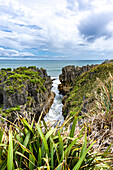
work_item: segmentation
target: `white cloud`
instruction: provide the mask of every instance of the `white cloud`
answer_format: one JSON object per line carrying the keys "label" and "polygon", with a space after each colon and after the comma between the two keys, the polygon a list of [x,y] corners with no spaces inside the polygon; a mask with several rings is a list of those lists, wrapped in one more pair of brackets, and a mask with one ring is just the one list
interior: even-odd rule
{"label": "white cloud", "polygon": [[12,49],[8,49],[0,48],[0,54],[3,56],[35,56],[31,53],[25,52],[20,52]]}
{"label": "white cloud", "polygon": [[[82,58],[85,53],[89,58],[88,52],[95,54],[95,60],[100,54],[100,52],[104,53],[105,49],[109,53],[113,48],[110,42],[113,42],[113,11],[112,13],[113,5],[113,0],[75,0],[26,0],[1,0],[0,3],[0,49],[0,55],[14,56],[15,55],[23,56],[26,55],[38,55],[40,52],[45,53],[43,52],[54,53],[61,53],[61,56],[68,56],[67,57],[74,55],[73,59],[79,58]],[[94,40],[89,42],[87,37],[83,35],[87,32],[84,32],[85,28],[92,30],[97,28],[96,36]],[[104,20],[109,16],[109,23],[108,21],[104,23],[104,34],[103,31],[103,26],[101,23],[99,26],[99,32],[97,27],[100,21],[97,19]],[[93,32],[88,34],[90,38],[95,36]],[[104,37],[105,33],[110,35],[108,38]],[[83,26],[82,31],[79,28],[80,24]],[[82,23],[87,23],[87,27]],[[94,17],[98,17],[95,20]]]}

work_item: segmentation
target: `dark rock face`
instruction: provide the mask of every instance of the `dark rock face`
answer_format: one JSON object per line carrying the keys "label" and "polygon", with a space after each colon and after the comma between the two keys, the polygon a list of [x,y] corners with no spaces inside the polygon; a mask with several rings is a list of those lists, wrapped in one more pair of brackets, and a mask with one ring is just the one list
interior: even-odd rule
{"label": "dark rock face", "polygon": [[[63,71],[61,77],[60,75],[61,83],[60,87],[62,87],[61,91],[60,92],[64,94],[65,94],[62,101],[63,105],[62,111],[65,118],[69,113],[69,115],[73,115],[76,113],[80,115],[85,113],[88,112],[93,105],[93,103],[95,99],[94,90],[97,88],[98,84],[97,78],[99,78],[102,82],[108,78],[110,73],[112,76],[113,74],[113,64],[111,59],[110,63],[104,63],[97,65],[88,66],[82,67],[76,70],[77,71],[72,70],[72,72],[75,72],[76,76],[78,72],[78,75],[74,79],[70,81],[71,83],[69,88],[69,86],[68,77],[65,76],[69,75],[68,73],[64,74],[65,72]],[[65,86],[67,84],[68,84],[69,90],[69,91],[66,95]],[[100,93],[100,88],[98,88],[97,93]],[[65,71],[68,67],[64,68],[62,69],[64,70],[65,68]],[[71,74],[70,70],[72,69],[69,69],[70,74]],[[67,80],[66,81],[66,82],[63,81]],[[73,66],[72,67],[73,69]]]}
{"label": "dark rock face", "polygon": [[0,108],[1,106],[3,107],[3,111],[8,109],[10,108],[14,108],[18,106],[21,106],[22,110],[19,111],[20,114],[23,114],[23,112],[28,112],[32,114],[31,118],[32,117],[34,116],[37,120],[43,110],[43,114],[46,114],[49,110],[53,102],[55,95],[52,91],[51,93],[52,83],[52,81],[50,77],[49,75],[48,77],[46,70],[41,68],[41,69],[36,68],[35,66],[32,66],[27,68],[25,67],[20,67],[12,71],[7,69],[1,69],[0,72]]}
{"label": "dark rock face", "polygon": [[27,97],[28,95],[27,90],[27,86],[26,84],[23,88],[22,87],[20,92],[17,91],[19,90],[14,90],[14,94],[13,92],[8,92],[6,91],[7,85],[4,84],[3,89],[3,108],[6,109],[12,107],[14,107],[18,105],[24,105],[27,101]]}
{"label": "dark rock face", "polygon": [[[64,117],[65,118],[68,114],[70,110],[72,101],[67,98],[70,96],[67,96],[71,94],[70,93],[68,93],[74,89],[74,86],[76,86],[75,82],[80,75],[88,71],[94,67],[98,66],[96,65],[90,65],[92,66],[87,65],[82,67],[77,67],[79,66],[75,67],[74,65],[70,66],[71,65],[67,66],[62,69],[62,73],[59,77],[61,84],[59,84],[58,88],[60,93],[64,95],[63,99],[62,100],[63,105],[62,112],[62,113]],[[95,73],[93,72],[92,71],[89,77],[89,79],[91,79]],[[81,82],[81,86],[82,86],[86,83],[85,81],[87,80],[85,80]],[[83,107],[83,108],[86,113],[86,107]],[[74,93],[76,93],[77,89],[76,88]]]}
{"label": "dark rock face", "polygon": [[82,67],[77,67],[79,66],[75,67],[73,64],[72,66],[70,65],[68,66],[67,66],[62,69],[62,73],[59,77],[59,79],[61,83],[62,84],[59,84],[58,88],[60,93],[64,95],[65,95],[69,92],[73,85],[74,81],[76,78],[78,76],[85,72],[86,72],[92,68],[98,65],[90,65],[92,66],[87,65]]}
{"label": "dark rock face", "polygon": [[61,94],[62,93],[64,95],[69,91],[74,79],[75,79],[75,72],[76,74],[75,66],[67,66],[62,69],[62,73],[59,77],[59,79],[61,83],[58,87],[58,88]]}

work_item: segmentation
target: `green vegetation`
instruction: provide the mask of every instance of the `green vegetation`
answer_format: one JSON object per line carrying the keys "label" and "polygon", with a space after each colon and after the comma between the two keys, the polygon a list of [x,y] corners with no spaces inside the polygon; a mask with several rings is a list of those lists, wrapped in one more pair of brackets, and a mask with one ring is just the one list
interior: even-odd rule
{"label": "green vegetation", "polygon": [[[63,170],[61,169],[68,170],[74,169],[72,170],[86,169],[90,170],[95,169],[107,169],[112,168],[109,161],[112,157],[109,154],[109,146],[105,153],[101,153],[93,151],[92,147],[97,141],[87,141],[87,130],[83,127],[79,133],[75,133],[77,124],[77,116],[74,117],[70,118],[74,119],[72,127],[70,131],[68,129],[70,119],[68,118],[65,121],[60,127],[58,126],[54,129],[43,121],[43,125],[44,131],[42,131],[42,127],[41,122],[36,123],[34,120],[30,123],[28,119],[18,118],[18,122],[21,121],[21,125],[18,123],[18,126],[14,124],[11,125],[8,134],[2,127],[0,130],[0,169],[11,169],[9,170],[16,169],[28,169],[32,170],[37,169]],[[6,140],[3,139],[5,134]],[[107,159],[109,155],[109,160]]]}
{"label": "green vegetation", "polygon": [[0,70],[5,71],[11,71],[13,69],[9,68],[3,68]]}
{"label": "green vegetation", "polygon": [[[68,107],[68,113],[70,113],[75,110],[75,108],[79,106],[78,110],[80,113],[82,106],[84,97],[86,100],[87,98],[91,93],[92,89],[93,89],[97,86],[96,79],[99,78],[103,81],[104,80],[109,76],[109,71],[112,75],[113,73],[113,63],[108,63],[110,64],[105,64],[99,65],[93,68],[87,72],[84,73],[77,77],[76,78],[72,89],[70,93],[67,95],[68,97],[66,101],[66,107]],[[77,109],[76,110],[77,112]]]}
{"label": "green vegetation", "polygon": [[36,66],[29,66],[28,69],[32,69],[36,70]]}
{"label": "green vegetation", "polygon": [[17,106],[6,109],[4,109],[2,108],[4,107],[0,108],[0,113],[2,117],[6,117],[10,115],[12,112],[19,111],[21,110],[20,106],[17,105]]}
{"label": "green vegetation", "polygon": [[13,111],[20,111],[20,106],[15,106],[17,107],[13,107],[5,110],[4,111],[6,114],[8,113],[11,113]]}
{"label": "green vegetation", "polygon": [[[113,133],[112,125],[113,123],[113,76],[112,78],[113,72],[113,63],[108,63],[110,64],[106,64],[100,65],[92,69],[85,73],[84,73],[77,77],[74,83],[72,90],[68,93],[66,101],[65,100],[64,116],[68,115],[66,114],[68,113],[70,117],[71,117],[77,114],[78,115],[79,125],[79,129],[81,129],[84,127],[88,128],[87,129],[87,137],[89,140],[96,139],[96,144],[93,145],[93,149],[101,153],[102,154],[107,153],[107,149],[109,146],[110,150],[110,153],[108,154],[112,155],[113,147],[113,137],[112,139]],[[104,169],[113,169],[113,156],[111,160],[109,156],[109,160],[111,166],[112,164],[112,168],[110,167]]]}
{"label": "green vegetation", "polygon": [[[29,67],[20,67],[15,69],[14,68],[12,72],[10,68],[2,68],[0,71],[0,94],[6,96],[7,100],[10,98],[12,100],[20,100],[20,98],[23,98],[24,101],[20,103],[28,102],[27,101],[27,96],[32,96],[32,94],[36,94],[35,95],[40,92],[41,93],[43,94],[46,91],[47,87],[46,81],[46,77],[42,78],[43,76],[42,69],[40,70],[35,66],[31,66]],[[17,104],[13,105],[11,106],[13,107]],[[11,107],[9,104],[8,107]],[[24,99],[25,97],[25,101]]]}
{"label": "green vegetation", "polygon": [[[110,75],[106,80],[102,81],[99,79],[97,79],[97,87],[94,89],[93,90],[91,94],[87,99],[88,103],[87,106],[88,110],[86,114],[84,116],[84,120],[83,124],[85,124],[87,125],[88,135],[89,138],[93,138],[97,139],[97,141],[99,148],[102,152],[106,152],[105,151],[108,146],[112,148],[110,149],[113,150],[113,137],[112,139],[113,131],[112,127],[113,119],[113,78],[111,74]],[[90,99],[94,98],[93,99],[93,100]],[[112,162],[113,164],[113,159]]]}

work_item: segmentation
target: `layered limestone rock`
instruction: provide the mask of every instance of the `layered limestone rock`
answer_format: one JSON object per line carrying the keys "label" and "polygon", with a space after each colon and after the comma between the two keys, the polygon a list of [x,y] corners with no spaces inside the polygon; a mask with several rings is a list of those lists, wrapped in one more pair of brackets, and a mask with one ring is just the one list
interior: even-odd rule
{"label": "layered limestone rock", "polygon": [[46,114],[51,106],[53,102],[55,94],[51,91],[52,86],[52,82],[51,78],[47,74],[46,70],[42,68],[40,69],[39,69],[34,66],[32,66],[27,68],[25,67],[20,67],[11,71],[11,69],[1,69],[0,72],[0,100],[1,114],[4,113],[9,113],[14,111],[18,111],[18,113],[22,115],[23,113],[28,114],[28,115],[31,120],[33,116],[37,120],[43,110],[43,114]]}
{"label": "layered limestone rock", "polygon": [[[61,85],[59,85],[59,88],[60,92],[64,94],[65,94],[62,101],[63,105],[62,112],[65,118],[68,114],[71,115],[78,114],[87,113],[89,109],[88,107],[89,103],[87,102],[91,102],[92,103],[94,99],[93,100],[93,96],[89,101],[86,99],[91,97],[90,96],[92,92],[96,87],[98,84],[97,79],[98,77],[101,81],[106,80],[106,79],[110,74],[113,75],[113,63],[111,62],[109,63],[103,63],[99,65],[86,66],[79,68],[74,68],[74,66],[70,66],[63,68],[62,73],[60,76]],[[70,91],[67,90],[67,95],[65,90],[66,88],[67,86]],[[60,89],[60,86],[61,87],[63,88]]]}
{"label": "layered limestone rock", "polygon": [[73,86],[74,81],[76,78],[77,77],[83,73],[86,72],[92,68],[96,66],[97,65],[90,65],[92,66],[87,65],[82,67],[77,67],[79,66],[75,67],[73,64],[72,66],[70,65],[68,66],[67,66],[63,68],[62,69],[62,73],[59,77],[59,79],[61,83],[62,84],[59,84],[58,88],[60,93],[64,95],[66,95],[70,90]]}
{"label": "layered limestone rock", "polygon": [[[113,90],[112,92],[113,74],[113,60],[109,61],[107,61],[83,73],[78,76],[76,76],[72,81],[73,73],[75,73],[74,68],[73,66],[69,68],[69,67],[64,68],[63,71],[62,75],[60,77],[62,85],[63,86],[68,85],[69,88],[69,83],[70,81],[72,83],[71,88],[67,95],[65,95],[62,101],[63,105],[62,113],[64,117],[65,118],[68,114],[68,117],[74,116],[78,116],[78,121],[76,125],[77,132],[82,132],[80,131],[84,128],[82,127],[87,128],[87,138],[90,140],[96,140],[96,142],[93,146],[94,150],[99,148],[99,152],[105,152],[107,149],[109,145],[111,149],[110,151],[112,156],[113,147],[112,143],[113,139],[113,118],[112,116],[113,112],[112,108],[113,104],[112,96]],[[64,70],[69,70],[69,72],[64,72]],[[69,82],[68,80],[67,74],[69,77]],[[71,73],[72,71],[72,76],[70,75]]]}

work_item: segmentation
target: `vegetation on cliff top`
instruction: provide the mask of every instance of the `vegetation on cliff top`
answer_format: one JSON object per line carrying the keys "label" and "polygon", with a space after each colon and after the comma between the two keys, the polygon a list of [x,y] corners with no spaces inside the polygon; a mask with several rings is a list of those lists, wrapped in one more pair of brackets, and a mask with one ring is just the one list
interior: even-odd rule
{"label": "vegetation on cliff top", "polygon": [[[87,136],[88,140],[92,140],[92,139],[96,140],[96,142],[93,146],[94,150],[95,150],[102,153],[102,155],[109,146],[110,150],[110,154],[112,157],[113,149],[113,63],[106,63],[108,64],[103,64],[99,65],[84,73],[77,77],[76,78],[73,84],[71,91],[67,94],[67,98],[65,99],[64,110],[64,115],[68,113],[70,117],[74,115],[78,115],[78,131],[84,127],[88,128],[87,129]],[[109,158],[109,162],[113,167],[113,156],[112,159]]]}
{"label": "vegetation on cliff top", "polygon": [[[7,114],[7,115],[11,112],[15,111],[19,111],[19,109],[15,106],[19,105],[23,105],[26,104],[27,106],[27,108],[31,106],[30,101],[33,105],[34,102],[37,103],[35,100],[38,100],[38,98],[46,92],[47,92],[47,83],[46,81],[48,77],[47,76],[46,70],[42,69],[44,68],[39,69],[34,66],[29,66],[28,68],[26,67],[21,67],[11,70],[11,68],[7,68],[7,69],[4,68],[0,69],[0,109],[1,115],[3,112],[3,115]],[[40,99],[40,100],[44,100],[45,99]]]}
{"label": "vegetation on cliff top", "polygon": [[109,71],[113,76],[113,63],[108,63],[110,64],[103,64],[99,65],[84,73],[77,77],[76,78],[73,84],[73,86],[71,90],[67,95],[67,98],[65,102],[66,110],[64,108],[64,115],[68,115],[66,114],[68,113],[72,115],[81,111],[84,100],[86,100],[86,98],[90,96],[91,92],[98,84],[99,83],[95,80],[98,78],[103,81],[109,77]]}

